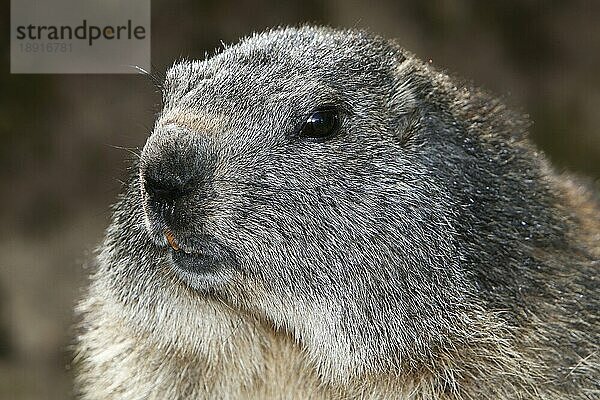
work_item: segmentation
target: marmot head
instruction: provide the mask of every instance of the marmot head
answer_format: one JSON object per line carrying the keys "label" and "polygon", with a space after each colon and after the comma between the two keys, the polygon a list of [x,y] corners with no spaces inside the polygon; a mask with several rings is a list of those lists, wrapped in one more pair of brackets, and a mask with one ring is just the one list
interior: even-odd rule
{"label": "marmot head", "polygon": [[[474,310],[513,292],[513,275],[488,264],[492,258],[509,268],[511,260],[519,258],[518,241],[551,240],[556,234],[545,229],[545,216],[531,209],[544,207],[546,189],[537,183],[540,167],[521,140],[521,125],[504,122],[506,110],[477,91],[461,87],[390,42],[363,32],[304,27],[272,31],[252,36],[204,61],[183,61],[169,69],[164,86],[164,107],[143,150],[137,174],[121,208],[122,223],[112,230],[112,237],[145,254],[137,257],[140,269],[126,272],[138,297],[150,296],[152,290],[200,299],[216,299],[267,321],[298,340],[322,370],[339,377],[419,365],[423,360],[467,337]],[[181,285],[192,290],[170,292],[169,285]]]}

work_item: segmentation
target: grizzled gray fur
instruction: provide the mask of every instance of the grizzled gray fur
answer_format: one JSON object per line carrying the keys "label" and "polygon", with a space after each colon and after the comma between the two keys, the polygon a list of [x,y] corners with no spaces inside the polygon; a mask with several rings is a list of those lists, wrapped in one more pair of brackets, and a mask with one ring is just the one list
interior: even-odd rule
{"label": "grizzled gray fur", "polygon": [[117,205],[99,253],[87,295],[78,308],[82,318],[78,343],[78,390],[82,399],[466,399],[600,399],[600,302],[599,298],[600,214],[597,200],[573,178],[555,173],[526,137],[527,122],[494,98],[423,63],[391,41],[363,32],[304,27],[273,30],[249,37],[206,60],[177,62],[168,72],[164,84],[164,106],[129,183]]}

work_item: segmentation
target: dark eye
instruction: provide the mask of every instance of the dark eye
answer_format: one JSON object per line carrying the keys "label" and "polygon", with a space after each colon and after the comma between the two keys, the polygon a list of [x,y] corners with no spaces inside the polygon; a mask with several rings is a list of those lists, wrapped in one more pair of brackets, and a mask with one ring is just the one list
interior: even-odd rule
{"label": "dark eye", "polygon": [[302,126],[299,132],[299,137],[311,139],[317,141],[322,141],[336,134],[340,127],[340,116],[338,111],[334,108],[323,108],[314,111],[310,114]]}

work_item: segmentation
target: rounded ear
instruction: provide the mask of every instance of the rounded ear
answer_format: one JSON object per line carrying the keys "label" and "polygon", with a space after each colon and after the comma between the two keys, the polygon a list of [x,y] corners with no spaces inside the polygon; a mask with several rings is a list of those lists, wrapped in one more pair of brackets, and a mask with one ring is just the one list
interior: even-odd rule
{"label": "rounded ear", "polygon": [[388,107],[390,118],[392,131],[396,133],[396,137],[403,145],[408,142],[418,130],[422,116],[422,113],[418,106],[418,97],[419,83],[420,79],[416,73],[419,61],[413,56],[402,49],[392,41],[391,67],[392,84],[388,101]]}

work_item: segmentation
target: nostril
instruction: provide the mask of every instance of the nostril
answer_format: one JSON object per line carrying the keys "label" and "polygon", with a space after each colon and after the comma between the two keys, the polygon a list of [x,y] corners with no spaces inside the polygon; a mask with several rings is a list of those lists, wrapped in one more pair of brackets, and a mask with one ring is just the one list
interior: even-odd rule
{"label": "nostril", "polygon": [[192,181],[180,182],[175,182],[167,180],[158,180],[147,174],[144,178],[144,186],[146,191],[153,201],[164,203],[170,203],[192,191],[194,185]]}

